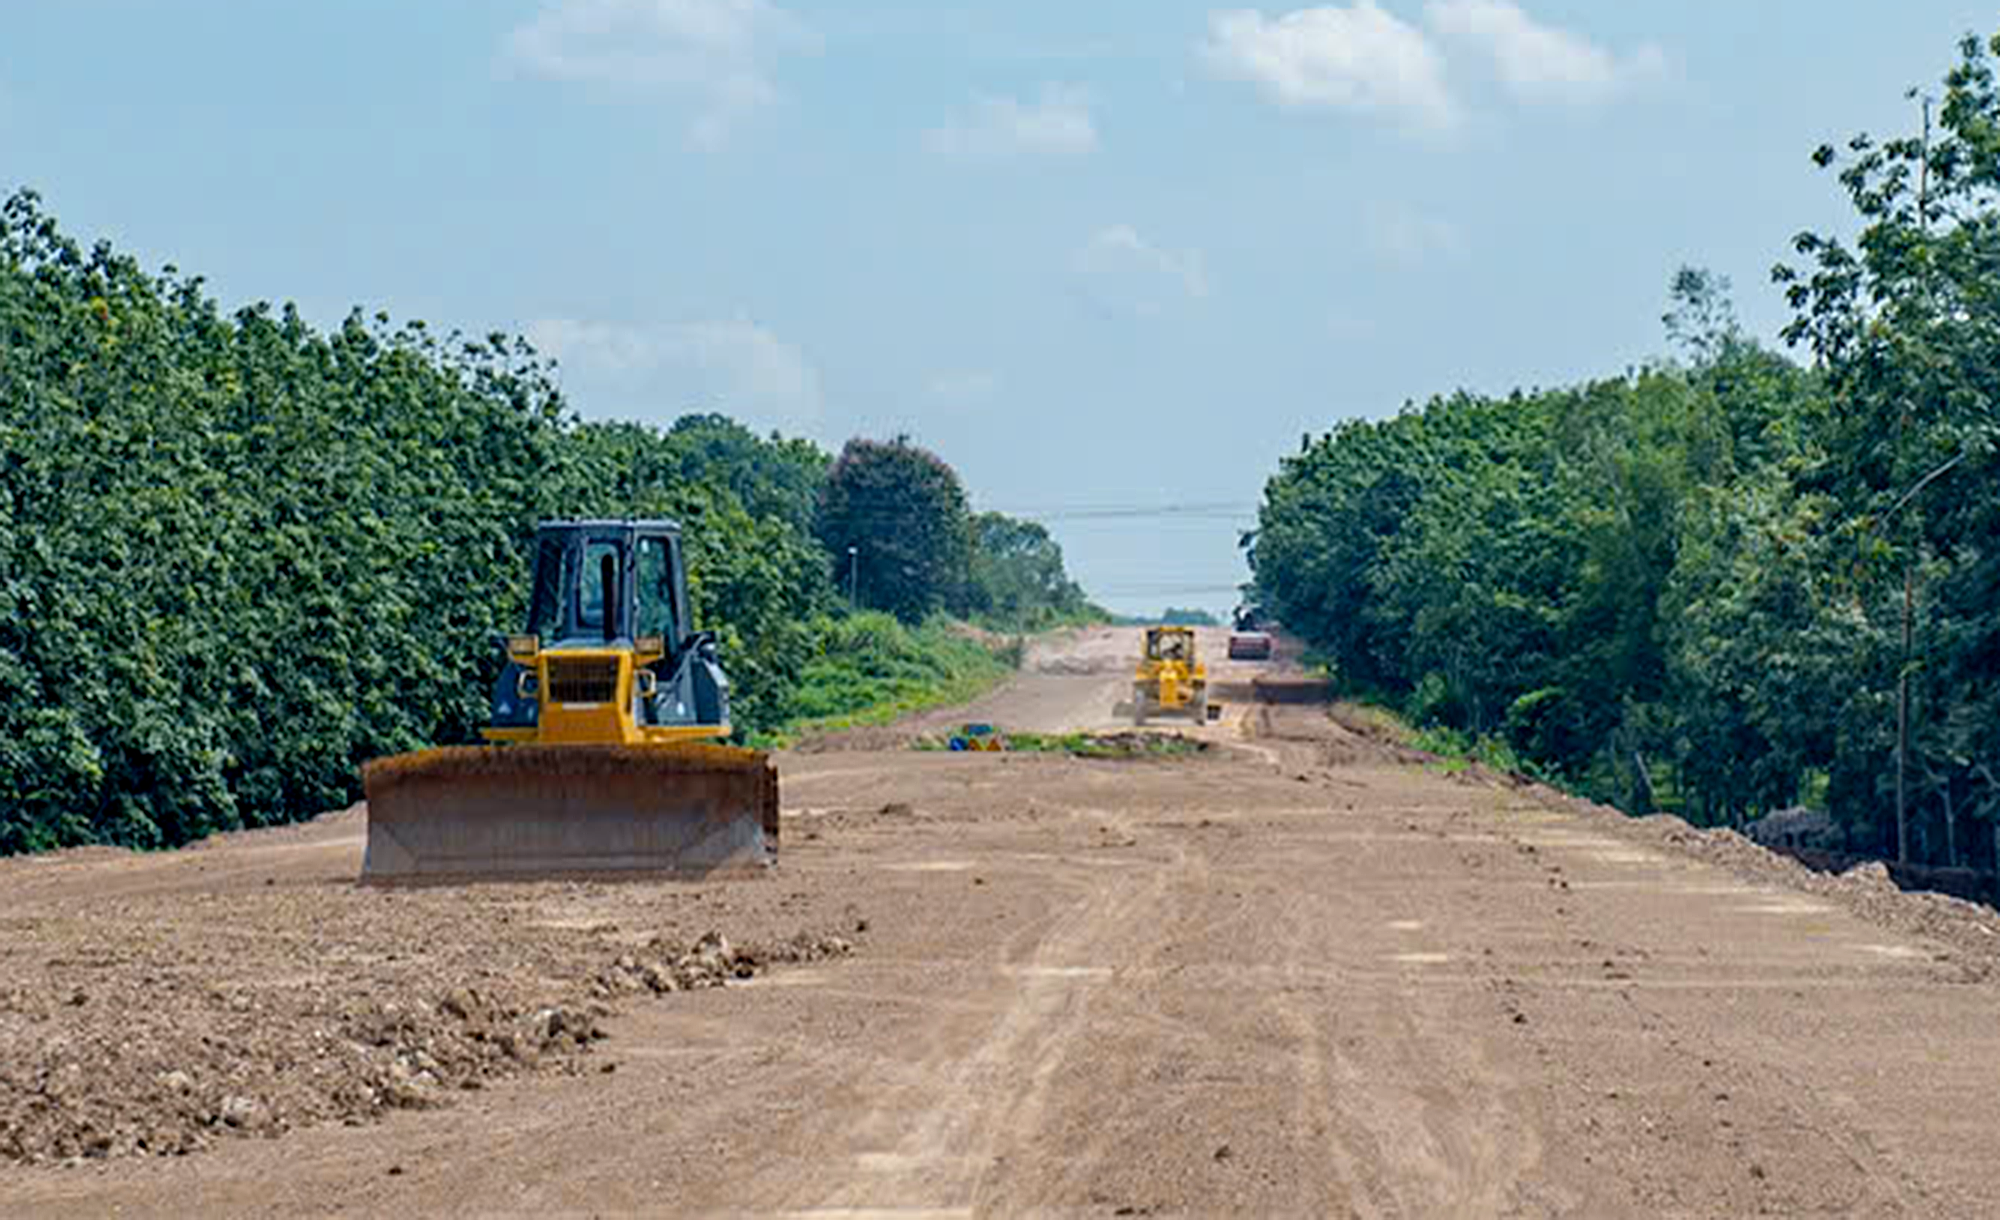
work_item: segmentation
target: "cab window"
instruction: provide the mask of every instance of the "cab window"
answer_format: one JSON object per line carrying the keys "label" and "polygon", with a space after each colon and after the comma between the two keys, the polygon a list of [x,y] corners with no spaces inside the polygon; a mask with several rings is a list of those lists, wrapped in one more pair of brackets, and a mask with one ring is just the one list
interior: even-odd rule
{"label": "cab window", "polygon": [[636,555],[636,636],[658,635],[664,638],[671,652],[679,638],[674,618],[671,541],[664,537],[643,537],[638,541]]}
{"label": "cab window", "polygon": [[584,560],[579,598],[579,627],[601,630],[605,624],[605,598],[607,592],[603,578],[606,559],[611,560],[612,579],[609,594],[615,600],[618,596],[618,567],[619,547],[614,541],[591,541],[584,548]]}
{"label": "cab window", "polygon": [[559,635],[563,624],[565,592],[572,587],[575,551],[563,537],[544,535],[537,542],[533,589],[527,632],[551,641]]}

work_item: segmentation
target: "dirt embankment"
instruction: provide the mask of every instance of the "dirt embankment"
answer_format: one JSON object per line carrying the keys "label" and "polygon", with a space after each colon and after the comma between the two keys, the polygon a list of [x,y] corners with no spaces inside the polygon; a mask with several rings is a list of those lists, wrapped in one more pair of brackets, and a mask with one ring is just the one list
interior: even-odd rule
{"label": "dirt embankment", "polygon": [[[1762,846],[1727,828],[1699,829],[1676,817],[1661,816],[1633,821],[1618,811],[1596,807],[1599,816],[1622,818],[1634,837],[1651,841],[1728,869],[1737,875],[1832,900],[1868,922],[1888,930],[1944,942],[1958,950],[1969,979],[2000,978],[2000,911],[1945,894],[1901,889],[1882,862],[1865,863],[1838,874],[1821,872]],[[1543,797],[1561,801],[1573,799],[1545,793]]]}
{"label": "dirt embankment", "polygon": [[[1551,808],[1579,814],[1622,836],[1724,868],[1738,877],[1828,899],[1875,925],[1891,931],[1942,941],[1961,951],[1968,978],[2000,977],[2000,911],[1946,894],[1901,888],[1882,862],[1863,863],[1839,873],[1816,870],[1791,857],[1765,847],[1728,828],[1701,829],[1674,815],[1634,819],[1617,809],[1587,801],[1525,777],[1501,773],[1473,763],[1453,772],[1461,781],[1516,792]],[[1290,715],[1279,729],[1267,710],[1259,721],[1263,734],[1313,740],[1327,763],[1340,766],[1370,758],[1413,766],[1440,767],[1442,760],[1404,744],[1398,731],[1365,708],[1337,704],[1328,709],[1327,724]]]}

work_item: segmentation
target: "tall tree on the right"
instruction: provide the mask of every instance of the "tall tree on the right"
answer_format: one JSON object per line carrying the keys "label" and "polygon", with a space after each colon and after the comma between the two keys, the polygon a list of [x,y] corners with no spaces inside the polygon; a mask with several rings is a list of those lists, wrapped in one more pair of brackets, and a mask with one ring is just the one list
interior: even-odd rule
{"label": "tall tree on the right", "polygon": [[1894,652],[1896,720],[1875,737],[1889,748],[1872,768],[1840,768],[1855,781],[1834,796],[1856,806],[1895,807],[1899,855],[1913,852],[1912,837],[1934,824],[1945,839],[1943,855],[1957,857],[1961,815],[2000,817],[2000,577],[2000,467],[1994,449],[2000,430],[2000,98],[1992,64],[2000,43],[1967,37],[1937,99],[1918,95],[1923,119],[1916,133],[1881,143],[1865,135],[1818,151],[1814,160],[1837,173],[1863,225],[1854,242],[1807,232],[1795,244],[1806,265],[1775,270],[1795,313],[1785,337],[1809,348],[1825,370],[1832,408],[1820,423],[1815,463],[1801,478],[1842,505],[1848,594]]}

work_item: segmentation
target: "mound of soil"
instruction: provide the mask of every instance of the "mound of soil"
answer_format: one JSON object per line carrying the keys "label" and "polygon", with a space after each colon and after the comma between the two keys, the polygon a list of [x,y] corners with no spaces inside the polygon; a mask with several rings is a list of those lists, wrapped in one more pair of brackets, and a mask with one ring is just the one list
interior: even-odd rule
{"label": "mound of soil", "polygon": [[1962,962],[1973,976],[1984,979],[2000,973],[2000,911],[1948,895],[1899,888],[1885,863],[1871,861],[1839,874],[1821,873],[1756,843],[1727,828],[1700,830],[1675,817],[1661,816],[1638,821],[1633,825],[1665,844],[1723,866],[1740,875],[1779,884],[1834,901],[1878,926],[1948,944],[1971,955]]}
{"label": "mound of soil", "polygon": [[1088,657],[1072,656],[1055,656],[1031,661],[1030,666],[1033,673],[1063,676],[1097,676],[1130,672],[1134,665],[1128,658],[1107,656]]}
{"label": "mound of soil", "polygon": [[594,902],[604,887],[514,886],[399,893],[325,884],[125,900],[64,909],[16,909],[0,917],[0,1160],[35,1163],[197,1152],[222,1138],[273,1137],[311,1123],[367,1121],[392,1110],[431,1108],[502,1078],[540,1071],[575,1072],[606,1033],[602,1023],[629,997],[716,988],[776,965],[846,955],[851,942],[823,932],[801,932],[738,945],[711,929],[689,941],[684,917],[703,918],[703,900],[643,903],[656,931],[636,936],[605,922],[577,926],[559,912]]}

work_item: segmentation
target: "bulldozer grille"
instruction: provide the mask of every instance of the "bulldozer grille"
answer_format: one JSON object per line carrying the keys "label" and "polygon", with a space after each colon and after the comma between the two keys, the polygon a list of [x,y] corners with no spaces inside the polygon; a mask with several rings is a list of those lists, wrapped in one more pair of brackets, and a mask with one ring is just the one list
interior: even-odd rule
{"label": "bulldozer grille", "polygon": [[561,704],[607,704],[615,701],[618,675],[618,662],[612,658],[567,659],[551,657],[547,659],[548,701]]}

